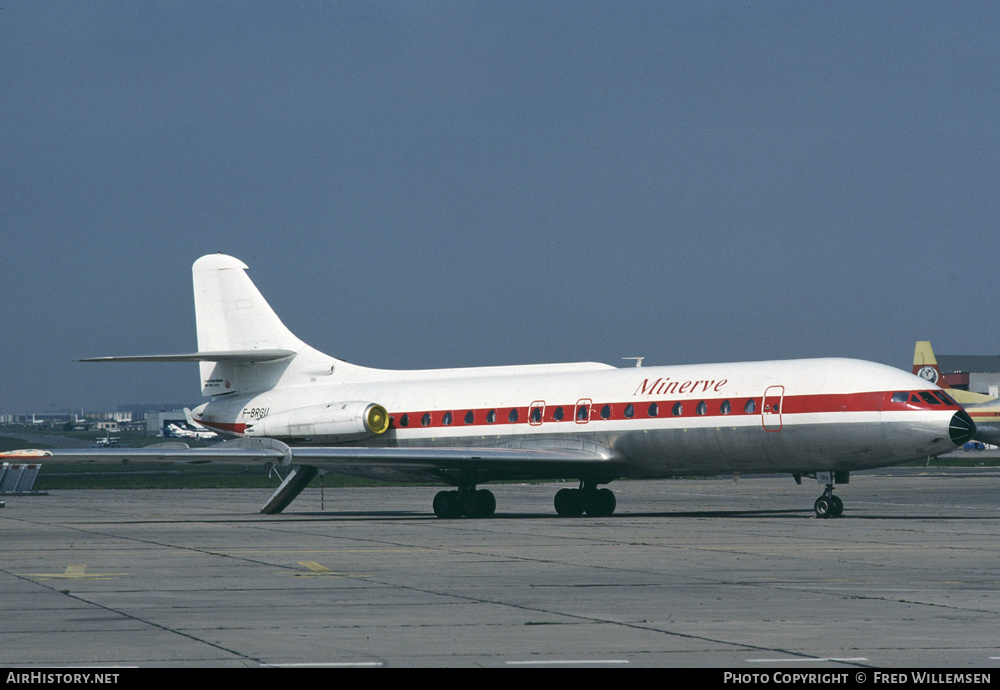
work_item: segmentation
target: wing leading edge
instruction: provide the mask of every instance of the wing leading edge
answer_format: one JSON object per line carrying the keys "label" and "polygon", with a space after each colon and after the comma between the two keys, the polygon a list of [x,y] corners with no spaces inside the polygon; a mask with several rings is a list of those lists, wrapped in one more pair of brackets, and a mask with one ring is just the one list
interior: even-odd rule
{"label": "wing leading edge", "polygon": [[130,462],[223,463],[247,464],[257,462],[286,466],[301,465],[332,471],[370,467],[412,470],[471,470],[508,475],[531,476],[542,478],[591,474],[602,469],[610,471],[618,459],[609,452],[579,448],[402,447],[290,447],[279,441],[266,439],[235,439],[205,448],[191,448],[183,443],[165,443],[143,448],[109,448],[57,449],[41,451],[11,451],[0,454],[0,459],[38,462],[44,459],[70,463]]}

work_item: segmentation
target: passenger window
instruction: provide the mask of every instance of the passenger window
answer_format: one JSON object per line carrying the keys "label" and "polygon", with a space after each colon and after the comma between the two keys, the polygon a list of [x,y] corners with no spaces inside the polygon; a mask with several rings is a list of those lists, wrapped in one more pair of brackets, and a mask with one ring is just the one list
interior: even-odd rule
{"label": "passenger window", "polygon": [[542,411],[540,407],[535,407],[531,409],[530,417],[530,421],[536,423],[542,422]]}
{"label": "passenger window", "polygon": [[906,403],[909,398],[909,392],[897,392],[893,394],[892,399],[891,399],[893,403]]}
{"label": "passenger window", "polygon": [[702,401],[697,405],[696,412],[699,415],[705,415],[707,412],[707,405],[705,401]]}
{"label": "passenger window", "polygon": [[508,416],[508,421],[513,423],[518,421],[518,412],[516,408],[512,408]]}
{"label": "passenger window", "polygon": [[409,421],[408,414],[404,413],[400,418],[399,423],[401,427],[407,427],[409,423]]}
{"label": "passenger window", "polygon": [[430,423],[431,418],[429,413],[424,413],[422,416],[421,421],[421,425],[424,426],[428,426]]}
{"label": "passenger window", "polygon": [[562,421],[564,418],[564,412],[563,407],[557,407],[554,412],[553,417],[554,421]]}
{"label": "passenger window", "polygon": [[450,411],[446,412],[443,418],[443,424],[446,425],[451,425],[452,423],[452,414]]}
{"label": "passenger window", "polygon": [[745,413],[750,414],[755,413],[756,408],[755,399],[749,399],[746,403],[744,407]]}
{"label": "passenger window", "polygon": [[624,410],[624,414],[626,418],[633,418],[634,414],[634,409],[632,404],[628,404]]}
{"label": "passenger window", "polygon": [[488,411],[486,418],[487,423],[491,424],[495,423],[497,416],[496,409],[492,409]]}
{"label": "passenger window", "polygon": [[657,403],[651,403],[648,408],[647,412],[649,417],[658,417],[658,407]]}
{"label": "passenger window", "polygon": [[576,419],[580,421],[584,421],[588,419],[588,414],[589,414],[587,406],[582,405],[578,407],[576,415]]}
{"label": "passenger window", "polygon": [[611,418],[611,409],[609,405],[605,404],[602,408],[600,414],[601,418],[605,420]]}
{"label": "passenger window", "polygon": [[720,407],[721,414],[726,415],[730,414],[731,410],[731,405],[729,400],[725,400]]}
{"label": "passenger window", "polygon": [[469,425],[473,424],[474,420],[474,412],[470,409],[466,414],[464,418],[464,422]]}
{"label": "passenger window", "polygon": [[683,416],[683,406],[681,402],[676,402],[672,409],[672,416]]}

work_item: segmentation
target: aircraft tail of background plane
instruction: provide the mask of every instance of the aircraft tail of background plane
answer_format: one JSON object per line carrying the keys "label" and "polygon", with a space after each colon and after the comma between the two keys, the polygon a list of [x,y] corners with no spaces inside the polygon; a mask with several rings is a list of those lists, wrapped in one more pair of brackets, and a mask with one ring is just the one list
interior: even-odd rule
{"label": "aircraft tail of background plane", "polygon": [[930,341],[917,341],[915,346],[912,373],[934,384],[938,384],[942,379],[941,373],[932,348]]}
{"label": "aircraft tail of background plane", "polygon": [[926,341],[917,341],[915,347],[912,373],[946,390],[955,400],[964,405],[983,403],[994,400],[989,395],[951,388],[945,381],[942,375],[930,342]]}

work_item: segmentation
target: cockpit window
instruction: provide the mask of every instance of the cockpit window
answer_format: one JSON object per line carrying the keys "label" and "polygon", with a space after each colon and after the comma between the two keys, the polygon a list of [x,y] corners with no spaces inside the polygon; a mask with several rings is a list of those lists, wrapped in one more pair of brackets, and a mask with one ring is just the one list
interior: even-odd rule
{"label": "cockpit window", "polygon": [[953,398],[943,391],[939,390],[933,392],[935,396],[936,396],[944,402],[944,404],[957,406],[958,404]]}
{"label": "cockpit window", "polygon": [[943,403],[939,400],[929,392],[925,391],[922,391],[918,394],[928,403],[934,405],[939,405]]}
{"label": "cockpit window", "polygon": [[909,392],[897,392],[893,394],[891,401],[895,403],[906,403],[909,398]]}

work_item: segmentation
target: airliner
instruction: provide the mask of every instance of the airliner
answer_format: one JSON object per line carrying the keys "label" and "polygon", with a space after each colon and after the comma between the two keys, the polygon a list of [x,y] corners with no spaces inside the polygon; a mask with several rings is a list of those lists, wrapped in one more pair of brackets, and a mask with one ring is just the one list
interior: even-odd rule
{"label": "airliner", "polygon": [[813,505],[816,517],[839,517],[845,507],[833,487],[848,481],[851,472],[925,459],[952,451],[972,437],[976,427],[963,408],[939,388],[910,373],[872,362],[834,358],[621,368],[594,362],[421,370],[384,370],[360,366],[326,355],[303,342],[285,326],[249,278],[247,265],[234,257],[218,254],[203,256],[192,265],[198,351],[181,354],[98,357],[81,362],[199,362],[204,403],[190,411],[196,422],[231,439],[204,449],[176,443],[141,449],[73,449],[46,451],[57,461],[91,460],[268,463],[287,469],[287,475],[260,512],[281,513],[317,474],[334,472],[387,480],[433,481],[450,487],[433,496],[433,512],[440,518],[489,518],[496,513],[496,496],[481,486],[491,481],[566,480],[579,483],[556,491],[553,505],[558,516],[609,516],[616,510],[616,495],[605,486],[617,479],[643,479],[726,473],[783,473],[814,478],[825,489]]}
{"label": "airliner", "polygon": [[192,429],[173,423],[165,424],[163,432],[164,436],[176,438],[190,438],[206,440],[219,438],[218,434],[212,431],[205,429]]}

